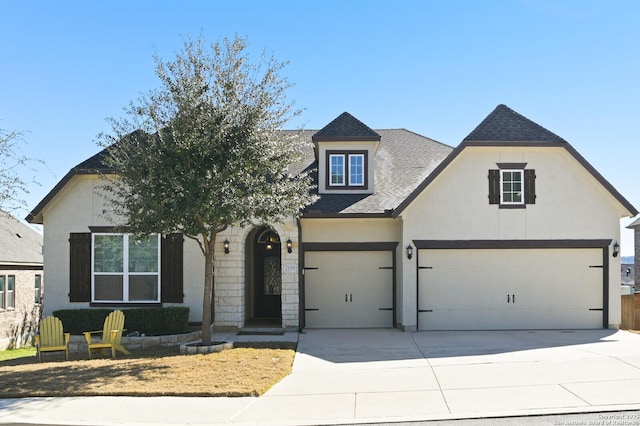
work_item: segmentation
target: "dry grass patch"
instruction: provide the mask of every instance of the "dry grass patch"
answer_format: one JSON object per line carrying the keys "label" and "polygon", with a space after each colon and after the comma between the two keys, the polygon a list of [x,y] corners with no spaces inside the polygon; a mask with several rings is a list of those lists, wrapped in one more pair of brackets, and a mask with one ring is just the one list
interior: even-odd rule
{"label": "dry grass patch", "polygon": [[38,363],[36,356],[0,362],[0,397],[121,395],[134,396],[259,396],[290,373],[295,353],[293,348],[246,347],[227,350],[218,353],[202,355],[180,355],[177,348],[158,350],[150,352],[134,352],[130,355],[116,358],[80,359],[65,361],[62,353],[43,354],[43,363]]}

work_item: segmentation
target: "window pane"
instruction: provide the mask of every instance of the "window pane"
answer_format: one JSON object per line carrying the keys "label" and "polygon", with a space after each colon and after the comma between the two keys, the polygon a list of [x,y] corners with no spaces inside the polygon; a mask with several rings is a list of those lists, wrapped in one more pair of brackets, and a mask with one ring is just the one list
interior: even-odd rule
{"label": "window pane", "polygon": [[8,276],[7,279],[7,308],[15,308],[15,276]]}
{"label": "window pane", "polygon": [[133,275],[129,277],[129,301],[158,301],[158,275]]}
{"label": "window pane", "polygon": [[523,200],[523,188],[522,184],[523,180],[523,171],[517,170],[519,171],[502,171],[501,178],[502,176],[502,190],[501,199],[503,203],[522,204]]}
{"label": "window pane", "polygon": [[330,185],[344,185],[344,162],[345,160],[344,155],[330,155]]}
{"label": "window pane", "polygon": [[123,300],[123,276],[104,275],[95,276],[95,284],[94,288],[96,301],[101,300]]}
{"label": "window pane", "polygon": [[356,155],[349,155],[349,162],[350,176],[349,174],[350,181],[350,185],[364,185],[364,156],[360,154]]}
{"label": "window pane", "polygon": [[37,304],[41,303],[41,275],[35,275],[35,303]]}
{"label": "window pane", "polygon": [[0,309],[6,309],[5,300],[5,278],[4,276],[0,276]]}
{"label": "window pane", "polygon": [[158,272],[158,238],[156,234],[142,241],[135,241],[130,237],[129,252],[129,272]]}
{"label": "window pane", "polygon": [[121,235],[95,235],[94,240],[94,272],[123,272],[123,251],[124,237]]}

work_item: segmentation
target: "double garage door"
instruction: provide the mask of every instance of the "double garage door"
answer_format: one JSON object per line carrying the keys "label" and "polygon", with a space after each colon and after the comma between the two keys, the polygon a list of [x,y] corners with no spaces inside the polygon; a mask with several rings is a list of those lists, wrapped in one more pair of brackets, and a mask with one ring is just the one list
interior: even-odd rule
{"label": "double garage door", "polygon": [[305,251],[304,281],[305,285],[305,326],[311,328],[366,328],[393,327],[393,251]]}
{"label": "double garage door", "polygon": [[570,248],[566,249],[420,249],[418,255],[418,329],[423,330],[457,330],[603,328],[603,250],[594,248],[580,249]]}

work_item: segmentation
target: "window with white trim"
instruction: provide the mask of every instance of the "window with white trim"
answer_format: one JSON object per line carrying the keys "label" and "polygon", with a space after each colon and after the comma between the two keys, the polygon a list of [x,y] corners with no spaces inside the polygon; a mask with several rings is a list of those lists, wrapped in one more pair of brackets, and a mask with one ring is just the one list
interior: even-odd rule
{"label": "window with white trim", "polygon": [[330,172],[329,179],[329,186],[345,186],[345,154],[331,154],[329,157],[330,162],[329,171]]}
{"label": "window with white trim", "polygon": [[34,290],[35,288],[35,304],[41,304],[42,302],[42,277],[40,274],[36,274],[35,277]]}
{"label": "window with white trim", "polygon": [[154,234],[142,240],[136,239],[132,234],[112,234],[94,233],[92,237],[92,302],[156,303],[160,301],[160,235]]}
{"label": "window with white trim", "polygon": [[501,192],[500,190],[501,204],[505,205],[512,204],[519,205],[524,203],[524,170],[500,170],[500,182]]}
{"label": "window with white trim", "polygon": [[0,276],[0,310],[5,310],[6,308],[5,294],[6,290],[5,285],[6,287],[6,276]]}
{"label": "window with white trim", "polygon": [[364,154],[349,154],[349,186],[364,186]]}
{"label": "window with white trim", "polygon": [[367,155],[366,151],[327,151],[327,189],[367,189]]}
{"label": "window with white trim", "polygon": [[15,276],[13,275],[9,275],[8,277],[7,275],[6,304],[6,309],[14,309],[15,307]]}

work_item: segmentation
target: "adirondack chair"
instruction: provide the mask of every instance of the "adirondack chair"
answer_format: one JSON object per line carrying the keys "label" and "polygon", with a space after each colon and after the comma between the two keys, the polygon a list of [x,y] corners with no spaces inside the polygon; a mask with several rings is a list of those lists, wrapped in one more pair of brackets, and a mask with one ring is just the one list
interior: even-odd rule
{"label": "adirondack chair", "polygon": [[41,363],[41,353],[44,352],[65,351],[65,357],[68,361],[68,345],[70,338],[70,333],[64,333],[62,321],[58,318],[50,315],[42,320],[39,327],[39,335],[35,335],[35,339],[39,360]]}
{"label": "adirondack chair", "polygon": [[[121,339],[124,328],[125,317],[122,311],[117,310],[110,313],[105,320],[103,331],[95,331],[83,332],[88,345],[89,360],[91,359],[92,351],[97,349],[101,350],[103,354],[106,354],[105,349],[110,348],[112,357],[116,358],[116,351],[119,351],[125,354],[131,353],[125,349],[121,344]],[[102,334],[100,342],[93,342],[92,335],[94,334]]]}

